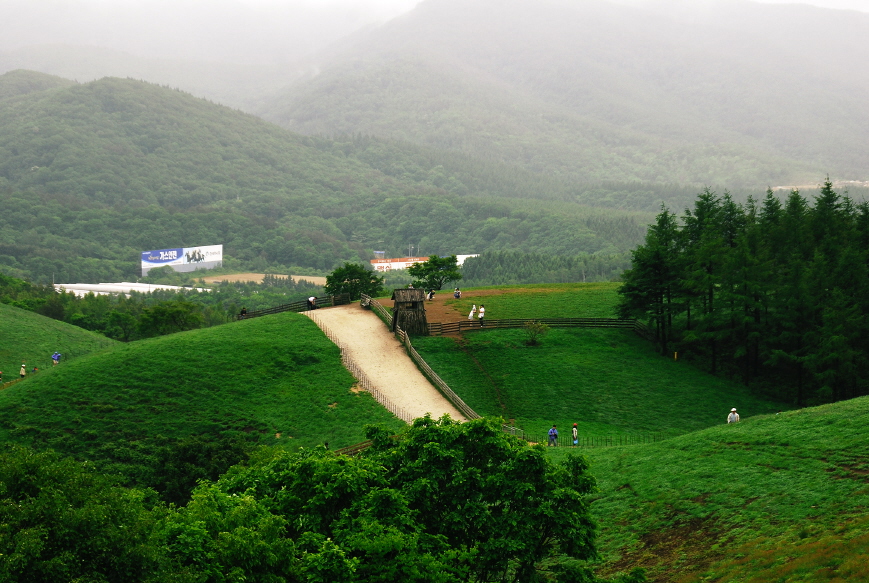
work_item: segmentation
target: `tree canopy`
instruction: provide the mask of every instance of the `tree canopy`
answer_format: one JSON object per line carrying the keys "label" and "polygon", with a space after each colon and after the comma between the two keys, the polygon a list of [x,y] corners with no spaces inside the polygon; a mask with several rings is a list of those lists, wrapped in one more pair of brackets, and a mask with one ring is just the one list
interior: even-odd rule
{"label": "tree canopy", "polygon": [[376,296],[382,294],[384,277],[378,275],[372,270],[363,265],[348,262],[336,269],[326,277],[325,292],[331,295],[336,295],[345,293],[350,294],[351,300],[358,300],[364,294],[371,296]]}
{"label": "tree canopy", "polygon": [[413,285],[418,288],[440,290],[446,282],[453,281],[457,281],[462,279],[462,273],[457,264],[458,262],[456,255],[441,257],[432,254],[427,261],[414,264],[407,269],[408,273],[414,278]]}
{"label": "tree canopy", "polygon": [[869,202],[858,203],[835,192],[829,179],[812,203],[795,190],[782,202],[770,190],[761,204],[751,199],[744,205],[736,203],[728,194],[720,196],[707,188],[679,220],[664,207],[649,230],[645,243],[632,252],[632,268],[625,273],[620,308],[621,316],[645,319],[654,329],[662,354],[678,351],[680,356],[695,359],[715,373],[733,376],[780,399],[803,405],[842,399],[869,394],[869,274]]}

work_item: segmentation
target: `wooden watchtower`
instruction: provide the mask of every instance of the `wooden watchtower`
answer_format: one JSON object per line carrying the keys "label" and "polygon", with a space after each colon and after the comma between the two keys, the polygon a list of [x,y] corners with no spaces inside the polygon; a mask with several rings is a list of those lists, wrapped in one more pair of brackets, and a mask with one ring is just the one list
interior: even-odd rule
{"label": "wooden watchtower", "polygon": [[425,292],[421,289],[394,289],[391,299],[394,301],[392,327],[393,333],[397,326],[409,334],[420,335],[428,335],[428,330],[425,306]]}

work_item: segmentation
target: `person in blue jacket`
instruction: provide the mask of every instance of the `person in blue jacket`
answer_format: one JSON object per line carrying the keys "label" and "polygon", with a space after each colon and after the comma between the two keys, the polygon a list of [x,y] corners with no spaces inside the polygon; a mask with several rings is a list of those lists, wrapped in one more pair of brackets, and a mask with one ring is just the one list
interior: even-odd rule
{"label": "person in blue jacket", "polygon": [[549,441],[548,446],[557,446],[558,432],[555,424],[551,428],[548,433],[549,437]]}

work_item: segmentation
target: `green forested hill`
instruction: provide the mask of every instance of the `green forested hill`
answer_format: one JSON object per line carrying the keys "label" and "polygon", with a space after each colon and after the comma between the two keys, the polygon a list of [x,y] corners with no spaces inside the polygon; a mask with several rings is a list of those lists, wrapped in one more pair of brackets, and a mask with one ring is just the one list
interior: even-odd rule
{"label": "green forested hill", "polygon": [[305,138],[251,116],[169,89],[136,81],[109,78],[86,84],[65,84],[38,73],[18,72],[0,76],[0,89],[18,95],[0,102],[0,266],[13,275],[60,282],[128,279],[138,274],[138,252],[149,249],[223,243],[229,260],[244,268],[301,266],[327,270],[343,261],[367,259],[374,248],[400,257],[411,244],[424,254],[473,253],[491,249],[515,249],[552,254],[623,252],[642,240],[650,215],[582,207],[562,183],[534,179],[528,172],[502,172],[487,165],[359,137],[336,140]]}
{"label": "green forested hill", "polygon": [[[586,181],[637,180],[736,186],[815,182],[824,171],[836,178],[865,175],[869,129],[869,67],[869,16],[800,6],[768,6],[752,3],[645,3],[640,7],[597,1],[576,3],[559,0],[466,3],[456,0],[427,0],[410,13],[368,34],[361,34],[325,57],[317,75],[298,81],[258,111],[265,117],[304,133],[362,132],[403,139],[508,163],[543,174],[555,173]],[[833,35],[842,43],[826,42]]]}

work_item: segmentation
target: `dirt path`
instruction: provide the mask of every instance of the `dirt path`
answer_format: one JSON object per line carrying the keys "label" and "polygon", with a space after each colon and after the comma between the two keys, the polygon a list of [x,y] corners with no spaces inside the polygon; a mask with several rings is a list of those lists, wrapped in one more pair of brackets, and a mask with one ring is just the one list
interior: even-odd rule
{"label": "dirt path", "polygon": [[328,329],[344,348],[347,355],[390,402],[417,418],[429,413],[435,418],[447,413],[454,419],[465,420],[455,407],[429,382],[407,355],[403,347],[382,322],[373,312],[361,308],[357,302],[349,305],[317,310],[306,313],[319,325]]}

